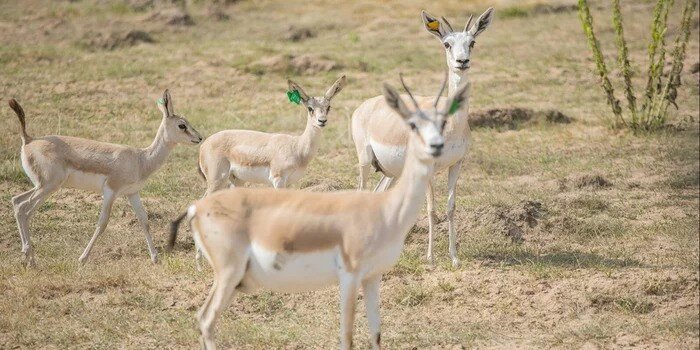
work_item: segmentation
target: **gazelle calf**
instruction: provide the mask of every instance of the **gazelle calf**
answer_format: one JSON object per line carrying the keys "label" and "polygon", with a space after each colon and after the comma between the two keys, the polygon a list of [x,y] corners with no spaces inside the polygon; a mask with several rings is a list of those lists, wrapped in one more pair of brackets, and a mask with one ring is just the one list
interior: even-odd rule
{"label": "gazelle calf", "polygon": [[26,131],[25,114],[21,106],[13,98],[8,103],[20,120],[22,141],[21,154],[22,167],[35,188],[11,198],[20,234],[25,261],[28,266],[35,266],[35,258],[30,238],[29,221],[39,206],[54,192],[62,187],[83,189],[103,193],[103,201],[96,230],[79,260],[83,264],[97,239],[106,228],[114,200],[119,196],[127,196],[144,231],[149,252],[153,262],[157,262],[157,253],[153,245],[146,212],[140,200],[139,191],[144,185],[147,178],[163,164],[172,149],[177,143],[197,144],[201,142],[202,138],[186,119],[174,114],[171,96],[166,89],[158,106],[164,116],[153,143],[148,147],[143,149],[66,136],[58,136],[30,137]]}
{"label": "gazelle calf", "polygon": [[233,180],[233,185],[239,186],[247,182],[268,184],[276,188],[283,188],[295,182],[302,177],[308,164],[316,153],[321,130],[326,124],[332,98],[344,87],[346,79],[343,75],[327,91],[323,97],[310,97],[296,82],[288,81],[290,91],[297,91],[301,98],[301,102],[308,112],[306,127],[303,133],[297,136],[269,133],[247,130],[223,130],[209,137],[200,147],[199,160],[200,170],[207,183],[206,196],[218,190],[228,188]]}
{"label": "gazelle calf", "polygon": [[[392,109],[380,95],[364,101],[353,113],[351,130],[358,157],[360,171],[359,180],[359,189],[364,189],[372,166],[383,175],[375,190],[381,190],[389,187],[394,178],[401,175],[407,152],[407,144],[410,132],[409,128],[394,118]],[[493,17],[493,9],[489,8],[477,19],[472,27],[470,18],[463,30],[455,31],[443,16],[442,21],[423,11],[421,14],[426,30],[437,37],[444,46],[449,78],[448,95],[454,92],[459,86],[467,81],[467,71],[470,67],[476,38],[489,26]],[[456,186],[462,162],[467,153],[471,139],[471,134],[468,122],[468,109],[466,105],[445,125],[445,144],[444,155],[435,161],[436,172],[448,168],[448,196],[449,250],[453,266],[458,266],[454,220]],[[429,222],[428,249],[427,258],[429,262],[433,261],[434,206],[433,183],[432,178],[429,182],[426,198]],[[415,97],[421,108],[429,108],[433,103],[435,97]]]}
{"label": "gazelle calf", "polygon": [[[341,300],[341,349],[351,349],[356,300],[359,287],[363,288],[367,315],[373,348],[380,349],[379,285],[383,274],[395,264],[402,250],[407,233],[416,221],[429,180],[433,174],[435,160],[442,152],[444,143],[443,128],[449,109],[409,109],[393,88],[385,84],[384,93],[387,103],[413,131],[409,134],[403,174],[394,188],[385,192],[369,192],[347,191],[331,193],[319,193],[291,190],[236,188],[217,192],[198,201],[172,223],[169,247],[173,247],[180,222],[186,217],[190,223],[194,237],[214,271],[214,280],[210,293],[198,314],[201,332],[201,344],[204,349],[215,349],[214,331],[216,320],[229,304],[236,292],[251,292],[261,289],[283,292],[297,292],[319,289],[339,283]],[[467,85],[457,90],[447,106],[463,105],[467,94]]]}

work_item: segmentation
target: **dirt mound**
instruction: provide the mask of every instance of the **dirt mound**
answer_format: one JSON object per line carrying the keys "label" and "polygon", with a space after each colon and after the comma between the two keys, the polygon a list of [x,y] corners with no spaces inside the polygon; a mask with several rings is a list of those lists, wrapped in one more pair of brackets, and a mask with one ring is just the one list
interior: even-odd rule
{"label": "dirt mound", "polygon": [[572,118],[559,111],[555,110],[535,111],[531,109],[515,107],[509,108],[499,108],[470,112],[469,117],[469,123],[472,128],[490,128],[511,130],[515,130],[527,123],[537,123],[541,121],[558,124],[567,124],[572,122]]}
{"label": "dirt mound", "polygon": [[699,72],[700,72],[700,62],[695,62],[690,68],[690,70],[691,74],[695,74]]}
{"label": "dirt mound", "polygon": [[147,32],[139,30],[130,30],[126,31],[115,31],[107,33],[103,32],[90,32],[86,33],[81,41],[81,44],[91,49],[112,50],[119,48],[129,47],[134,46],[140,43],[154,43],[155,41]]}
{"label": "dirt mound", "polygon": [[251,71],[258,74],[264,74],[270,72],[276,72],[300,74],[315,74],[321,72],[327,72],[338,69],[342,67],[339,63],[324,57],[304,54],[299,56],[291,55],[279,55],[261,59],[251,64]]}
{"label": "dirt mound", "polygon": [[167,8],[156,11],[147,18],[148,21],[152,21],[161,22],[168,25],[173,26],[190,26],[195,24],[191,16],[184,10],[179,8],[174,7],[172,8]]}
{"label": "dirt mound", "polygon": [[502,234],[510,238],[513,242],[520,243],[524,241],[524,234],[525,230],[538,226],[540,220],[544,217],[546,213],[541,203],[536,201],[526,200],[515,205],[509,206],[491,206],[479,208],[473,214],[473,222],[478,226],[489,225],[494,227]]}
{"label": "dirt mound", "polygon": [[297,42],[311,38],[313,38],[317,35],[310,28],[290,26],[283,38],[288,41]]}
{"label": "dirt mound", "polygon": [[602,176],[597,174],[586,174],[577,176],[572,179],[574,186],[579,189],[588,188],[607,188],[612,186],[612,183],[610,182]]}

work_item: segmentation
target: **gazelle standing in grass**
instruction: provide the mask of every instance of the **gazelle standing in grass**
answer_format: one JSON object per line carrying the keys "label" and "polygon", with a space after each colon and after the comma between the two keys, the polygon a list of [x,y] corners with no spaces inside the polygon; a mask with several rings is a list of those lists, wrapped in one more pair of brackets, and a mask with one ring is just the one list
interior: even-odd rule
{"label": "gazelle standing in grass", "polygon": [[22,166],[35,188],[11,198],[20,234],[25,261],[28,266],[35,266],[35,258],[30,238],[29,221],[42,203],[54,192],[62,187],[88,190],[103,193],[103,202],[96,229],[89,243],[79,259],[81,263],[85,262],[96,240],[106,228],[114,200],[119,196],[127,196],[144,231],[149,252],[153,263],[157,262],[157,253],[152,241],[146,212],[140,200],[139,191],[144,185],[148,177],[162,165],[173,148],[177,143],[198,144],[203,139],[196,130],[184,118],[174,114],[171,97],[167,89],[158,105],[163,115],[162,121],[152,144],[144,149],[66,136],[57,136],[31,137],[26,130],[25,113],[16,100],[12,99],[8,103],[20,120],[22,142],[21,153]]}
{"label": "gazelle standing in grass", "polygon": [[[331,193],[319,193],[291,190],[236,188],[217,192],[193,204],[172,224],[169,248],[174,244],[179,223],[186,217],[190,223],[194,237],[214,271],[214,281],[210,292],[198,314],[201,333],[201,344],[204,349],[215,349],[214,331],[216,320],[229,304],[236,292],[251,292],[261,289],[287,293],[321,289],[339,283],[341,302],[341,349],[351,349],[356,301],[359,287],[363,288],[368,321],[373,349],[380,349],[379,287],[382,275],[395,264],[402,250],[407,233],[416,221],[429,181],[433,175],[434,164],[444,147],[443,129],[450,110],[455,113],[455,108],[421,110],[413,100],[414,110],[409,109],[394,89],[386,84],[383,91],[388,104],[412,131],[408,136],[403,175],[393,189],[383,192],[369,192],[347,191]],[[446,106],[466,105],[467,86],[461,86]]]}
{"label": "gazelle standing in grass", "polygon": [[[403,123],[398,122],[393,115],[394,111],[380,95],[362,103],[354,112],[352,118],[352,135],[358,156],[360,173],[359,178],[359,189],[364,189],[372,166],[378,171],[382,173],[382,177],[375,190],[387,189],[395,178],[401,175],[407,152],[410,129]],[[467,82],[467,70],[469,69],[476,38],[489,26],[493,17],[493,9],[489,8],[477,19],[473,26],[471,16],[462,31],[455,31],[444,16],[441,21],[424,11],[421,15],[425,28],[439,39],[445,48],[449,79],[448,95],[453,92],[462,84]],[[448,121],[445,127],[445,144],[444,155],[435,161],[436,172],[448,168],[448,209],[447,216],[449,227],[449,250],[453,266],[458,266],[459,262],[456,249],[456,234],[453,220],[455,208],[456,185],[462,162],[467,153],[471,137],[468,121],[468,107],[464,106],[453,118]],[[435,218],[433,187],[432,179],[428,185],[426,198],[429,223],[429,238],[427,258],[429,262],[433,263],[434,216]],[[420,108],[429,108],[435,99],[434,97],[416,97]]]}
{"label": "gazelle standing in grass", "polygon": [[332,98],[344,87],[346,79],[343,75],[327,91],[323,97],[310,97],[296,82],[288,81],[290,92],[296,92],[301,103],[308,111],[306,127],[301,135],[296,136],[247,130],[223,130],[209,137],[200,147],[199,160],[200,170],[207,183],[206,196],[216,191],[227,188],[231,185],[240,186],[247,182],[268,184],[276,188],[283,188],[299,180],[304,174],[307,166],[317,151],[321,130],[326,124]]}

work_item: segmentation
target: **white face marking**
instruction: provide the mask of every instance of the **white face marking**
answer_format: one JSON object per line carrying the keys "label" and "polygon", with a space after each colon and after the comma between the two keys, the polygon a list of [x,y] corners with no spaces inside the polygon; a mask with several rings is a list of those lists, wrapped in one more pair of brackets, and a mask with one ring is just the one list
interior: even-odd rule
{"label": "white face marking", "polygon": [[327,121],[327,117],[330,110],[330,101],[322,97],[313,97],[308,100],[306,106],[309,114],[309,118],[313,118],[316,127],[322,128],[326,125]]}
{"label": "white face marking", "polygon": [[463,32],[455,32],[445,36],[442,41],[445,46],[448,68],[456,72],[465,71],[470,68],[471,60],[471,55],[474,43],[474,37],[470,34]]}

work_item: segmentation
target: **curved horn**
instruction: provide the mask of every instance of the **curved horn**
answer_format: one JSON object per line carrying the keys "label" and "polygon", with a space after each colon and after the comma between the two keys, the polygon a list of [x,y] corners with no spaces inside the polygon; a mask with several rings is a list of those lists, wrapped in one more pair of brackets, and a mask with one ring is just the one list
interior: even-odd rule
{"label": "curved horn", "polygon": [[451,31],[449,32],[454,32],[454,31],[451,25],[445,17],[443,17],[445,16],[441,17],[441,19],[449,30]]}
{"label": "curved horn", "polygon": [[468,31],[470,26],[473,19],[473,15],[470,15],[470,16],[465,26],[464,31],[466,32]]}
{"label": "curved horn", "polygon": [[437,109],[439,101],[446,87],[448,78],[448,73],[449,72],[445,71],[445,77],[442,84],[440,91],[438,94],[434,103],[434,107]]}
{"label": "curved horn", "polygon": [[420,109],[419,105],[406,85],[404,81],[402,73],[399,73],[401,83],[405,91],[406,91],[415,107],[418,112]]}

